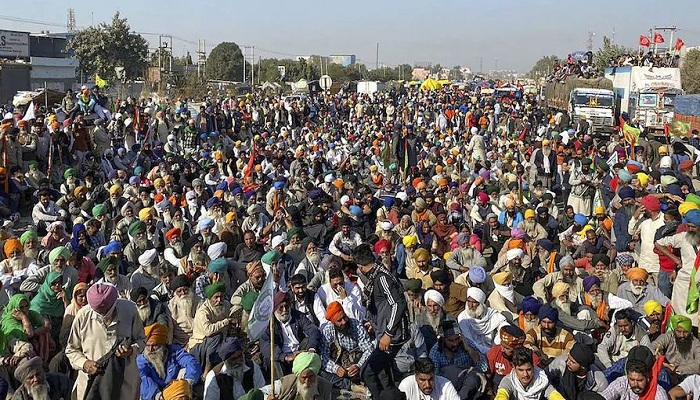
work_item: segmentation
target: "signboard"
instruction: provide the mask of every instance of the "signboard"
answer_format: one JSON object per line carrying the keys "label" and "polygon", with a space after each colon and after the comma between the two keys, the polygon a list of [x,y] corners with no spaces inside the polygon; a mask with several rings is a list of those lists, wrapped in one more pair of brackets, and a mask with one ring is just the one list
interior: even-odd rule
{"label": "signboard", "polygon": [[283,80],[286,75],[286,66],[282,65],[279,65],[277,68],[280,75]]}
{"label": "signboard", "polygon": [[649,68],[641,67],[634,67],[632,70],[632,91],[638,90],[640,91],[662,89],[664,90],[673,89],[682,90],[681,84],[680,69],[676,68],[653,68],[651,71]]}
{"label": "signboard", "polygon": [[0,30],[0,58],[29,58],[29,33],[13,31],[6,31]]}
{"label": "signboard", "polygon": [[319,81],[319,85],[322,90],[326,91],[330,89],[332,85],[332,81],[331,77],[327,75],[324,75],[320,77]]}

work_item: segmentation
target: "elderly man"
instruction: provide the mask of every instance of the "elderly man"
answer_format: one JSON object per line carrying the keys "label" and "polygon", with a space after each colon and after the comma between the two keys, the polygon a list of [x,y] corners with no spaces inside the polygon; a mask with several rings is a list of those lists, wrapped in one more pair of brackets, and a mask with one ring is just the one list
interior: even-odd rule
{"label": "elderly man", "polygon": [[130,294],[130,298],[136,305],[139,316],[144,326],[148,326],[157,323],[165,324],[172,333],[172,320],[166,305],[160,301],[149,296],[146,288],[140,287],[132,290]]}
{"label": "elderly man", "polygon": [[517,325],[526,333],[539,325],[538,314],[542,304],[538,299],[532,296],[526,296],[521,303],[521,308],[517,320]]}
{"label": "elderly man", "polygon": [[630,349],[639,345],[650,347],[651,342],[643,330],[635,324],[633,319],[628,309],[618,310],[615,314],[615,324],[605,336],[597,348],[597,356],[599,361],[605,368],[609,368],[618,361],[626,358]]}
{"label": "elderly man", "polygon": [[423,298],[425,307],[416,317],[414,323],[424,338],[425,346],[428,352],[437,343],[439,327],[443,321],[455,321],[455,317],[444,312],[443,308],[445,301],[441,293],[433,289],[425,291]]}
{"label": "elderly man", "polygon": [[563,395],[565,399],[575,399],[579,398],[579,394],[585,391],[599,392],[605,389],[609,385],[603,372],[594,365],[595,355],[591,348],[581,343],[575,343],[568,355],[562,355],[554,359],[547,367],[545,371],[552,385]]}
{"label": "elderly man", "polygon": [[533,288],[535,283],[538,282],[541,275],[539,271],[534,268],[530,265],[530,257],[524,253],[523,249],[517,248],[507,250],[505,257],[505,264],[504,268],[495,268],[495,270],[504,270],[510,272],[512,276],[512,282],[514,286],[514,291],[523,296],[529,296],[533,295]]}
{"label": "elderly man", "polygon": [[680,315],[673,315],[670,320],[670,326],[674,331],[665,333],[659,336],[649,347],[666,356],[665,366],[675,377],[679,381],[690,375],[698,373],[698,360],[700,360],[700,341],[692,335],[692,321],[687,317]]}
{"label": "elderly man", "polygon": [[665,307],[670,301],[660,290],[657,286],[648,283],[649,273],[643,268],[636,267],[628,270],[626,274],[628,281],[622,284],[618,287],[617,296],[623,299],[630,301],[633,305],[633,309],[639,313],[643,313],[643,306],[647,301],[652,300],[656,301]]}
{"label": "elderly man", "polygon": [[226,285],[227,279],[224,278],[228,276],[227,271],[228,264],[225,258],[217,258],[209,262],[207,266],[207,273],[197,277],[194,282],[194,291],[196,296],[201,299],[205,298],[204,290],[210,283],[221,282]]}
{"label": "elderly man", "polygon": [[262,288],[266,278],[266,273],[260,260],[256,260],[249,262],[246,266],[246,271],[248,279],[237,288],[232,297],[231,300],[232,315],[238,316],[242,311],[242,300],[245,295],[250,292],[259,293]]}
{"label": "elderly man", "polygon": [[459,400],[460,398],[452,383],[446,378],[441,376],[436,375],[435,364],[428,358],[423,358],[416,361],[414,367],[414,374],[410,375],[403,379],[399,385],[399,389],[406,394],[406,400],[421,400],[425,398],[445,400]]}
{"label": "elderly man", "polygon": [[265,379],[259,365],[251,361],[246,359],[241,342],[238,338],[226,338],[223,342],[219,350],[219,358],[223,361],[212,369],[205,377],[204,390],[204,400],[218,400],[222,398],[240,399],[246,393],[256,388],[262,388],[265,384]]}
{"label": "elderly man", "polygon": [[[36,293],[50,272],[61,272],[63,277],[63,282],[66,293],[72,293],[73,289],[78,282],[78,270],[68,265],[68,262],[72,256],[72,252],[64,246],[60,246],[53,249],[49,254],[49,265],[43,267],[37,270],[30,268],[26,270],[27,278],[21,283],[19,288],[21,292],[27,292]],[[31,264],[30,267],[36,266],[36,264]]]}
{"label": "elderly man", "polygon": [[185,275],[178,275],[172,281],[170,286],[174,293],[173,298],[169,300],[168,306],[173,322],[173,343],[182,346],[187,346],[189,339],[192,335],[195,315],[200,303],[199,299],[195,297],[190,288],[190,283]]}
{"label": "elderly man", "polygon": [[536,217],[535,210],[531,209],[527,209],[524,213],[524,220],[518,224],[517,228],[523,229],[526,232],[528,239],[534,242],[537,242],[542,239],[547,239],[548,234],[544,227],[536,221]]}
{"label": "elderly man", "polygon": [[132,274],[130,280],[132,288],[144,287],[150,294],[155,287],[160,283],[160,262],[158,252],[157,250],[152,248],[142,253],[138,258],[138,267]]}
{"label": "elderly man", "polygon": [[362,301],[362,294],[359,286],[345,279],[345,275],[339,267],[334,267],[328,270],[328,282],[320,286],[315,294],[313,310],[321,328],[327,323],[325,316],[328,304],[337,301],[342,305],[346,315],[351,318],[359,321],[363,321],[365,316],[365,308],[361,305]]}
{"label": "elderly man", "polygon": [[360,372],[374,349],[374,345],[360,321],[350,318],[346,315],[342,306],[339,302],[335,301],[328,305],[325,318],[329,323],[322,328],[321,356],[323,368],[320,374],[336,387],[341,389],[359,391],[355,384],[360,383]]}
{"label": "elderly man", "polygon": [[[501,343],[492,347],[486,355],[489,368],[487,372],[487,378],[493,382],[493,386],[497,388],[501,380],[511,372],[512,368],[512,357],[515,349],[523,347],[525,342],[526,337],[525,333],[518,327],[514,325],[507,325],[501,328],[499,332]],[[540,363],[537,355],[533,355],[534,364],[538,367]]]}
{"label": "elderly man", "polygon": [[294,360],[292,367],[292,373],[283,377],[275,382],[274,389],[274,393],[272,395],[270,386],[262,387],[262,391],[268,395],[267,399],[278,400],[296,400],[300,399],[309,400],[323,400],[332,398],[332,384],[319,375],[321,368],[321,360],[318,354],[309,352],[301,352]]}
{"label": "elderly man", "polygon": [[433,288],[441,294],[445,300],[443,310],[447,313],[456,318],[465,308],[467,297],[467,287],[458,283],[453,283],[448,274],[445,270],[439,270],[431,273],[431,278],[433,282]]}
{"label": "elderly man", "polygon": [[236,320],[230,316],[231,305],[224,299],[226,289],[224,283],[215,283],[208,286],[205,290],[206,299],[200,305],[195,314],[192,335],[188,343],[189,352],[194,355],[199,364],[203,366],[205,374],[221,361],[218,357],[217,351],[223,339],[228,336],[228,331],[230,326],[235,324]]}
{"label": "elderly man", "polygon": [[549,303],[559,311],[559,320],[562,325],[570,329],[587,333],[601,326],[600,321],[595,311],[588,307],[580,304],[576,301],[572,301],[570,295],[570,286],[563,282],[556,282],[552,289],[553,300]]}
{"label": "elderly man", "polygon": [[463,336],[457,323],[453,321],[444,321],[440,326],[438,342],[430,350],[430,358],[435,364],[435,370],[438,375],[445,376],[453,383],[461,398],[470,399],[475,398],[486,391],[483,373],[487,368],[487,364],[474,343],[470,339]]}
{"label": "elderly man", "polygon": [[451,252],[450,256],[446,262],[446,266],[458,274],[468,271],[472,266],[478,266],[487,267],[488,264],[482,255],[470,242],[470,235],[466,233],[460,233],[457,238],[457,243],[460,247]]}
{"label": "elderly man", "polygon": [[135,220],[129,227],[128,232],[131,239],[124,249],[124,256],[125,256],[129,266],[129,273],[137,269],[139,265],[139,257],[148,250],[154,248],[153,244],[146,236],[147,227],[145,223],[139,220]]}
{"label": "elderly man", "polygon": [[297,311],[292,309],[289,294],[285,292],[277,292],[274,296],[273,306],[274,316],[274,348],[271,342],[271,333],[269,329],[263,332],[260,340],[261,354],[266,365],[270,365],[272,355],[277,374],[287,374],[291,371],[293,362],[296,356],[303,351],[316,352],[321,349],[321,334],[318,328],[305,316]]}
{"label": "elderly man", "polygon": [[128,299],[128,295],[132,288],[130,281],[127,277],[119,273],[120,261],[117,256],[107,255],[98,263],[97,267],[102,273],[103,277],[98,280],[97,283],[107,283],[116,287],[120,298]]}
{"label": "elderly man", "polygon": [[659,258],[658,254],[654,252],[655,246],[655,235],[657,230],[665,224],[663,212],[661,212],[661,204],[659,198],[652,194],[643,197],[640,204],[630,220],[628,226],[628,233],[634,237],[639,237],[639,254],[638,263],[642,267],[651,275],[654,282],[658,282],[658,274],[660,269]]}
{"label": "elderly man", "polygon": [[173,344],[167,345],[169,328],[165,324],[156,323],[145,328],[146,346],[143,353],[139,355],[136,360],[141,380],[140,387],[140,395],[142,400],[155,400],[161,395],[165,387],[178,378],[182,369],[184,369],[183,378],[193,385],[201,378],[202,368],[195,358],[181,347]]}
{"label": "elderly man", "polygon": [[457,320],[464,336],[473,340],[481,353],[485,354],[495,344],[500,343],[500,338],[498,334],[500,328],[508,323],[506,318],[502,314],[491,308],[485,305],[486,299],[485,293],[479,288],[469,288],[467,291],[467,307],[458,315]]}
{"label": "elderly man", "polygon": [[[139,398],[139,375],[135,357],[145,348],[144,329],[134,304],[126,300],[118,299],[117,289],[112,285],[95,283],[87,291],[88,307],[83,307],[77,314],[72,324],[65,353],[72,367],[79,371],[76,386],[78,400],[85,398],[89,376],[99,376],[91,389],[91,393],[95,390],[101,392],[97,396],[116,398],[124,400],[134,400]],[[104,364],[99,363],[105,356],[122,358],[123,371],[110,370],[109,374],[100,375],[104,370]]]}
{"label": "elderly man", "polygon": [[546,366],[555,358],[563,354],[568,353],[575,342],[574,336],[570,332],[556,326],[559,320],[559,311],[548,304],[544,304],[540,308],[538,315],[539,321],[539,325],[527,332],[525,346],[533,350],[540,358],[542,365]]}
{"label": "elderly man", "polygon": [[664,315],[664,308],[657,302],[653,300],[649,300],[643,305],[644,315],[637,320],[637,324],[643,329],[644,329],[652,342],[662,334],[661,329]]}
{"label": "elderly man", "polygon": [[14,376],[20,384],[20,387],[13,393],[12,400],[27,400],[48,399],[52,400],[69,399],[71,395],[71,383],[67,376],[60,374],[44,373],[43,362],[40,357],[36,356],[22,359],[17,365],[14,372]]}
{"label": "elderly man", "polygon": [[580,293],[583,293],[583,282],[581,278],[576,275],[576,268],[573,258],[569,256],[565,256],[560,260],[559,267],[559,271],[555,271],[547,274],[544,278],[536,282],[533,287],[534,296],[546,303],[550,298],[554,297],[551,292],[554,285],[558,282],[566,283],[569,287],[569,295],[571,301],[576,301]]}
{"label": "elderly man", "polygon": [[493,279],[495,290],[491,292],[487,300],[488,306],[496,311],[500,312],[510,320],[514,319],[518,312],[518,306],[522,301],[524,296],[514,290],[512,274],[508,271],[503,271],[493,275]]}

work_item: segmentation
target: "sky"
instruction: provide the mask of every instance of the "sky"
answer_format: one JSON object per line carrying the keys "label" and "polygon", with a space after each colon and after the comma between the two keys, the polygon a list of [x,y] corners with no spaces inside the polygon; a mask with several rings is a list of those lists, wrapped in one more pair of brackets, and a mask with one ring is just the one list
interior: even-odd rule
{"label": "sky", "polygon": [[593,48],[599,48],[604,36],[614,37],[615,43],[636,49],[640,34],[647,34],[653,26],[678,26],[676,34],[689,46],[700,45],[700,27],[695,26],[700,10],[700,0],[676,0],[665,2],[654,0],[590,0],[584,1],[556,0],[376,0],[332,1],[310,0],[256,0],[252,1],[228,0],[150,2],[133,0],[80,2],[71,0],[30,0],[17,7],[0,9],[0,30],[65,32],[68,8],[74,8],[78,28],[108,22],[117,10],[127,19],[135,32],[143,32],[153,48],[158,46],[158,34],[173,35],[174,55],[183,55],[189,50],[194,59],[198,40],[206,40],[207,53],[219,42],[232,41],[242,46],[255,46],[255,58],[288,58],[298,55],[356,54],[358,61],[373,67],[376,62],[376,49],[379,42],[379,63],[390,66],[431,62],[447,67],[466,66],[477,72],[483,64],[483,71],[502,69],[528,72],[537,60],[546,55],[564,57],[569,53],[586,49],[590,32],[594,32]]}

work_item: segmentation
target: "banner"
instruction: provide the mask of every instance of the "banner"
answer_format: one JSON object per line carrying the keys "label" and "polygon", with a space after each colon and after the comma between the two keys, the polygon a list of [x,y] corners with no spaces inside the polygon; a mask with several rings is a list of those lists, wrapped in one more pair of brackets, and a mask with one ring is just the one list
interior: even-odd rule
{"label": "banner", "polygon": [[98,88],[103,89],[104,87],[108,85],[108,83],[97,74],[95,76],[95,83]]}
{"label": "banner", "polygon": [[268,328],[273,310],[273,272],[271,268],[268,274],[264,284],[257,297],[249,316],[247,329],[250,340],[255,341],[259,339],[264,331]]}
{"label": "banner", "polygon": [[679,121],[672,121],[669,126],[669,134],[673,136],[680,137],[690,137],[691,133],[691,128],[690,124],[685,122]]}
{"label": "banner", "polygon": [[627,124],[626,123],[623,127],[623,134],[625,141],[626,141],[633,146],[635,146],[642,131],[638,128],[633,127]]}
{"label": "banner", "polygon": [[647,37],[643,35],[640,35],[639,40],[639,46],[646,47],[650,47],[651,43],[650,39]]}
{"label": "banner", "polygon": [[29,121],[35,119],[35,111],[33,101],[32,101],[27,109],[27,110],[23,118],[21,119],[24,121]]}
{"label": "banner", "polygon": [[654,43],[659,44],[664,43],[664,39],[662,35],[659,33],[654,33],[653,39]]}

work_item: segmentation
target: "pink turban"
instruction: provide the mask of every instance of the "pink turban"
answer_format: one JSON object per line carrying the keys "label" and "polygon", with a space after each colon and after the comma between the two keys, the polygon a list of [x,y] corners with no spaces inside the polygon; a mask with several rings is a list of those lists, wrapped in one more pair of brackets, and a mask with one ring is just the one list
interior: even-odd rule
{"label": "pink turban", "polygon": [[489,195],[484,192],[479,192],[478,195],[478,199],[483,203],[485,203],[489,201]]}
{"label": "pink turban", "polygon": [[526,235],[526,231],[523,229],[519,228],[515,228],[511,230],[511,237],[515,239],[524,239]]}
{"label": "pink turban", "polygon": [[482,251],[482,244],[480,239],[478,235],[474,234],[471,234],[470,237],[469,241],[470,245],[474,246],[474,248],[480,252]]}
{"label": "pink turban", "polygon": [[116,287],[112,285],[104,283],[98,283],[91,286],[87,291],[86,295],[89,306],[94,310],[101,308],[111,308],[117,300],[118,294]]}

